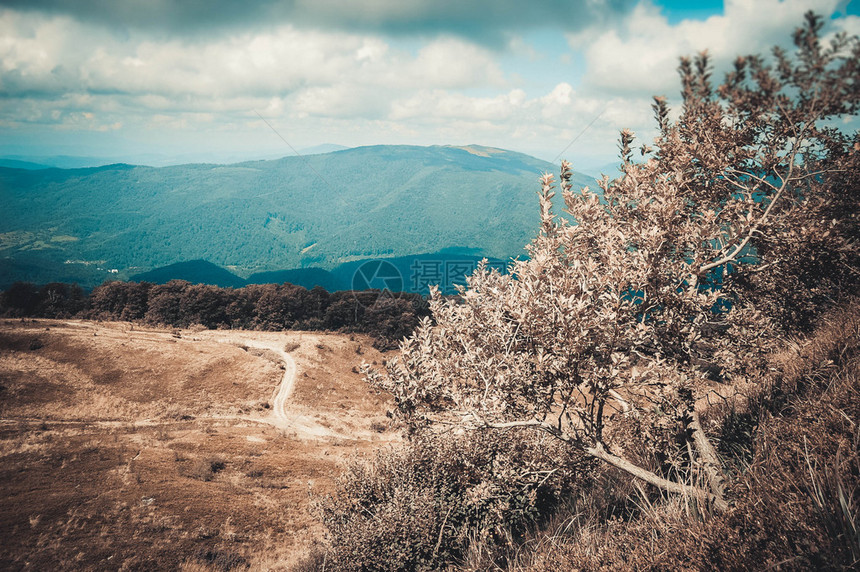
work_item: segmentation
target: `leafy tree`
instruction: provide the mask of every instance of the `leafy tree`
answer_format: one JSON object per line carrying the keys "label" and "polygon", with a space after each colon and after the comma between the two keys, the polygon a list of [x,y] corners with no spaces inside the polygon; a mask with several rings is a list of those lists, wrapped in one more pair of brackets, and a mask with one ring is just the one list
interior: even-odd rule
{"label": "leafy tree", "polygon": [[145,316],[145,321],[152,324],[159,324],[176,326],[185,325],[180,305],[182,297],[191,284],[181,280],[172,280],[166,284],[153,286],[149,291],[148,306]]}
{"label": "leafy tree", "polygon": [[398,343],[412,332],[418,324],[418,319],[415,312],[415,308],[410,297],[394,297],[381,294],[377,299],[365,312],[363,319],[366,330],[377,340],[374,345],[381,349],[396,349]]}
{"label": "leafy tree", "polygon": [[329,304],[324,315],[324,323],[327,328],[335,330],[351,328],[363,319],[365,311],[365,306],[363,302],[371,304],[379,294],[371,291],[365,292],[342,291],[333,293]]}
{"label": "leafy tree", "polygon": [[153,284],[146,282],[128,283],[126,293],[126,303],[118,319],[130,321],[142,320],[146,314],[150,289],[153,287]]}
{"label": "leafy tree", "polygon": [[50,318],[67,318],[78,314],[86,308],[87,302],[83,290],[76,284],[54,283],[45,284],[39,291],[39,302],[35,311],[37,315]]}
{"label": "leafy tree", "polygon": [[39,295],[37,287],[33,284],[28,282],[15,282],[5,291],[0,299],[0,309],[2,309],[5,315],[16,317],[33,315],[39,302]]}
{"label": "leafy tree", "polygon": [[260,298],[264,294],[266,286],[260,285],[250,285],[234,291],[227,307],[226,312],[232,328],[247,329],[253,329],[258,326],[255,319]]}
{"label": "leafy tree", "polygon": [[179,302],[180,321],[177,325],[187,326],[193,324],[200,324],[211,329],[228,324],[227,310],[232,289],[223,289],[216,286],[199,284],[188,286],[181,295]]}
{"label": "leafy tree", "polygon": [[302,328],[309,329],[323,329],[323,320],[328,307],[332,301],[332,296],[322,286],[314,286],[310,291],[305,310],[308,317],[301,325]]}
{"label": "leafy tree", "polygon": [[97,318],[112,318],[120,315],[127,303],[127,287],[126,283],[119,281],[108,281],[93,289],[90,295],[90,304],[92,317]]}
{"label": "leafy tree", "polygon": [[267,330],[281,330],[293,327],[297,321],[303,318],[308,309],[307,299],[310,295],[305,288],[287,283],[281,285],[271,284],[261,286],[259,290],[261,293],[256,302],[256,325]]}
{"label": "leafy tree", "polygon": [[[712,385],[712,377],[729,382],[748,372],[775,337],[775,320],[797,300],[775,300],[768,291],[781,292],[803,284],[795,256],[815,257],[824,246],[816,237],[827,237],[825,271],[836,277],[827,287],[832,297],[856,279],[856,187],[858,141],[834,128],[832,121],[857,112],[860,43],[856,37],[837,36],[825,48],[820,41],[821,21],[812,14],[793,37],[797,50],[793,57],[776,48],[772,65],[757,55],[738,59],[722,85],[713,89],[708,54],[680,61],[683,104],[679,119],[672,120],[666,98],[655,98],[654,108],[659,131],[653,147],[641,147],[642,162],[634,162],[633,133],[621,132],[622,176],[600,182],[602,196],[587,189],[573,193],[570,164],[562,162],[560,188],[572,223],[552,213],[553,176],[542,177],[540,232],[528,248],[530,259],[513,261],[509,277],[479,266],[453,301],[432,290],[430,303],[434,321],[426,318],[382,372],[365,368],[369,381],[394,394],[399,411],[415,424],[438,422],[485,429],[529,427],[548,433],[583,454],[603,461],[664,490],[705,499],[721,511],[727,507],[720,463],[700,423],[696,403]],[[631,434],[659,454],[669,454],[671,441],[680,434],[689,444],[690,459],[707,484],[702,487],[669,478],[634,462]]]}

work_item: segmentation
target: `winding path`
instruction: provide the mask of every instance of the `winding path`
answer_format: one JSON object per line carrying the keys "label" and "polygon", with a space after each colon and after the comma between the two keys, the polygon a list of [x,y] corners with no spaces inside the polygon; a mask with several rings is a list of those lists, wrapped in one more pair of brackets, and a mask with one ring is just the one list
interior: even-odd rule
{"label": "winding path", "polygon": [[288,411],[289,400],[294,391],[297,377],[297,365],[292,356],[284,350],[284,339],[276,340],[262,340],[250,337],[233,335],[227,338],[213,337],[215,341],[236,345],[240,344],[250,348],[269,350],[277,354],[284,364],[285,369],[281,382],[275,391],[270,414],[263,418],[243,416],[242,417],[226,416],[220,418],[232,418],[264,423],[272,425],[279,429],[295,431],[298,436],[306,438],[335,437],[354,440],[355,436],[346,435],[333,430],[323,425],[314,417],[293,411]]}
{"label": "winding path", "polygon": [[287,402],[294,391],[297,373],[297,367],[295,361],[281,346],[278,342],[267,342],[242,337],[239,341],[249,347],[273,351],[282,359],[285,369],[282,379],[277,389],[273,400],[271,413],[272,424],[280,428],[284,429],[290,426],[293,420],[289,419],[287,413]]}

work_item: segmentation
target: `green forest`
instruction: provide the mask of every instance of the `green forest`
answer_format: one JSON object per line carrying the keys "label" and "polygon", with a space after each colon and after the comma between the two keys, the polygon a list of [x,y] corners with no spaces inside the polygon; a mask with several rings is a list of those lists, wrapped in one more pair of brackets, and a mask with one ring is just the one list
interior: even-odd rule
{"label": "green forest", "polygon": [[290,283],[254,285],[234,289],[173,280],[163,283],[108,281],[88,293],[75,284],[54,283],[38,286],[24,282],[16,282],[0,294],[0,316],[15,318],[83,319],[125,321],[178,328],[241,329],[272,331],[297,330],[319,330],[364,333],[373,336],[375,346],[382,349],[394,349],[429,312],[425,299],[421,295],[374,290],[329,292],[319,286],[309,289]]}
{"label": "green forest", "polygon": [[[522,246],[531,239],[538,215],[533,206],[533,184],[551,165],[527,155],[485,147],[375,146],[310,156],[226,165],[204,164],[157,168],[118,164],[95,168],[31,170],[0,168],[0,195],[5,211],[0,227],[0,266],[7,281],[24,280],[44,283],[59,280],[93,286],[109,278],[126,278],[168,264],[203,259],[245,278],[254,273],[313,267],[329,270],[352,260],[431,253],[462,246],[479,255],[506,260],[524,253]],[[577,183],[594,185],[593,179],[578,174]]]}

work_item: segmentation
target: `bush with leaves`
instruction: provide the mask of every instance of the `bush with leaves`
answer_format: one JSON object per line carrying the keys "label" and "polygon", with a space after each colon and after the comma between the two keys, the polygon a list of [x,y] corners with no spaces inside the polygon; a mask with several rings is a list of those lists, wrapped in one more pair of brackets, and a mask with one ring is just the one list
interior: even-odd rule
{"label": "bush with leaves", "polygon": [[[828,47],[820,46],[820,20],[811,14],[794,36],[797,50],[793,57],[775,49],[773,68],[757,55],[739,59],[721,87],[712,88],[707,54],[680,63],[683,105],[679,119],[672,121],[666,99],[657,97],[654,105],[659,131],[654,147],[643,146],[641,163],[633,162],[633,134],[624,130],[621,137],[622,176],[600,181],[601,193],[572,191],[570,165],[563,161],[560,186],[572,223],[552,213],[553,177],[545,174],[540,192],[541,228],[528,250],[531,258],[513,262],[508,277],[479,266],[455,300],[444,299],[434,289],[430,301],[434,322],[426,318],[383,372],[364,368],[370,382],[394,395],[400,412],[413,423],[448,422],[471,428],[530,428],[545,432],[582,454],[603,461],[667,491],[690,495],[712,504],[718,511],[727,508],[720,461],[702,428],[695,405],[715,377],[725,383],[750,372],[775,339],[774,317],[784,310],[769,293],[801,286],[793,257],[822,246],[815,236],[826,236],[828,257],[844,276],[856,276],[856,188],[844,196],[853,179],[844,171],[857,163],[857,140],[829,126],[831,120],[857,112],[860,96],[856,84],[860,40],[837,35]],[[626,451],[630,427],[653,436],[653,453],[667,453],[671,433],[684,430],[694,464],[708,485],[700,486],[665,477],[632,462]],[[831,298],[850,281],[838,277],[829,285]],[[836,199],[850,204],[843,213],[833,212]],[[770,316],[756,305],[770,300]]]}
{"label": "bush with leaves", "polygon": [[858,259],[860,180],[860,134],[843,132],[836,127],[844,118],[857,114],[860,103],[860,41],[839,33],[826,46],[821,42],[822,19],[808,12],[804,25],[794,32],[795,55],[774,47],[772,63],[759,56],[740,57],[720,87],[712,88],[707,56],[702,54],[695,62],[681,61],[684,107],[680,121],[672,124],[664,98],[657,98],[655,108],[661,133],[656,142],[656,175],[676,179],[677,190],[697,209],[688,213],[713,217],[714,229],[709,230],[712,247],[695,249],[704,255],[695,263],[701,270],[718,270],[732,274],[733,293],[768,314],[782,331],[811,327],[816,317],[847,291],[857,291]]}
{"label": "bush with leaves", "polygon": [[339,480],[335,494],[318,501],[323,521],[329,530],[331,546],[326,562],[335,570],[433,570],[464,556],[470,541],[477,539],[490,545],[503,543],[548,512],[567,494],[575,481],[570,475],[587,474],[589,465],[571,455],[555,440],[528,432],[510,433],[489,432],[458,435],[421,434],[403,449],[382,451],[372,463],[354,463]]}

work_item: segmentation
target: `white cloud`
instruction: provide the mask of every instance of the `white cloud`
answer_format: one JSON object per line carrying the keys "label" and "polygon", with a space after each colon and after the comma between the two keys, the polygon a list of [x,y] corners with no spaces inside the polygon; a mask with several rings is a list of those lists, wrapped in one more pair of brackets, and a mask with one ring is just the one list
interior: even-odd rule
{"label": "white cloud", "polygon": [[[462,40],[445,38],[428,41],[415,55],[393,49],[381,38],[347,33],[300,30],[287,26],[271,31],[220,38],[206,42],[181,41],[157,42],[142,36],[117,37],[68,18],[19,13],[8,10],[0,13],[0,90],[7,98],[36,96],[45,104],[55,105],[69,94],[109,95],[116,100],[133,98],[145,108],[186,110],[190,105],[210,109],[250,110],[248,98],[287,98],[296,113],[307,115],[355,116],[384,114],[389,103],[404,92],[419,89],[457,89],[504,86],[505,80],[490,51]],[[288,110],[285,105],[269,111]]]}
{"label": "white cloud", "polygon": [[[738,55],[767,52],[774,44],[788,44],[789,32],[802,22],[804,13],[809,9],[829,16],[837,6],[839,0],[725,0],[723,15],[713,16],[704,21],[686,20],[672,26],[653,4],[643,1],[618,25],[612,28],[595,28],[567,36],[572,48],[584,51],[588,67],[585,80],[590,88],[609,92],[635,94],[647,97],[653,94],[673,94],[679,90],[676,70],[680,56],[693,55],[706,49],[718,66],[724,66]],[[852,25],[846,18],[840,25]]]}
{"label": "white cloud", "polygon": [[[576,89],[579,108],[595,114],[602,112],[600,119],[587,133],[588,146],[572,146],[569,157],[598,148],[603,153],[612,153],[619,129],[627,127],[636,132],[639,141],[649,143],[656,133],[650,104],[652,95],[666,95],[677,103],[680,86],[677,70],[680,56],[692,56],[707,49],[715,68],[714,81],[718,83],[736,56],[752,53],[768,54],[774,44],[790,48],[792,31],[803,22],[804,13],[811,10],[827,17],[837,8],[838,0],[725,0],[723,14],[712,16],[706,20],[684,20],[672,25],[653,2],[644,0],[626,17],[609,26],[595,26],[567,36],[569,47],[583,54],[587,70]],[[844,17],[836,20],[826,20],[826,37],[840,30],[853,34],[860,34],[860,18]],[[547,96],[554,99],[564,98],[566,90]],[[548,101],[544,111],[552,113],[552,106]]]}
{"label": "white cloud", "polygon": [[439,39],[431,42],[421,49],[415,60],[407,65],[413,79],[426,85],[441,87],[470,87],[478,85],[502,86],[505,82],[501,71],[494,60],[493,54],[484,48],[456,39]]}
{"label": "white cloud", "polygon": [[507,93],[492,97],[471,97],[461,93],[438,90],[425,90],[402,100],[394,102],[390,116],[391,120],[404,120],[416,118],[446,121],[453,118],[463,121],[472,120],[477,122],[484,121],[509,121],[525,103],[525,94],[522,90],[516,89]]}
{"label": "white cloud", "polygon": [[[654,5],[642,2],[624,19],[595,21],[591,28],[566,38],[576,53],[567,55],[560,30],[553,36],[511,36],[497,51],[461,36],[430,35],[403,40],[379,32],[293,26],[274,22],[264,27],[238,27],[229,35],[156,37],[140,28],[113,33],[106,27],[62,16],[0,8],[0,125],[19,134],[29,129],[101,132],[127,137],[207,145],[283,148],[283,144],[255,115],[261,113],[297,148],[331,141],[349,145],[387,143],[479,143],[522,150],[550,159],[570,145],[563,157],[614,155],[618,129],[632,127],[647,142],[653,131],[650,95],[678,93],[677,57],[708,48],[720,66],[740,53],[763,52],[776,42],[785,44],[809,7],[828,15],[838,0],[725,0],[725,15],[671,25]],[[828,22],[831,30],[860,31],[860,18],[846,17]],[[583,64],[587,67],[581,82],[563,75]],[[399,3],[385,0],[378,5],[393,19]],[[576,65],[556,65],[561,56],[568,56]]]}

